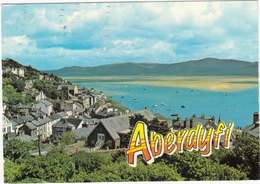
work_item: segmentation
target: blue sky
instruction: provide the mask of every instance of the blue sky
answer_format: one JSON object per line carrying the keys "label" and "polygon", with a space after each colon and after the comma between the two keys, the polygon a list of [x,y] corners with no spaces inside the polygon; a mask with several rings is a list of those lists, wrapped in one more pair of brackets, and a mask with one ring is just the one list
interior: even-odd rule
{"label": "blue sky", "polygon": [[25,65],[30,65],[38,69],[56,69],[69,66],[94,66],[106,64],[126,62],[165,63],[173,63],[208,57],[254,61],[258,60],[257,1],[242,2],[238,1],[221,2],[181,2],[127,3],[85,3],[63,4],[32,4],[2,5],[2,59],[11,58]]}

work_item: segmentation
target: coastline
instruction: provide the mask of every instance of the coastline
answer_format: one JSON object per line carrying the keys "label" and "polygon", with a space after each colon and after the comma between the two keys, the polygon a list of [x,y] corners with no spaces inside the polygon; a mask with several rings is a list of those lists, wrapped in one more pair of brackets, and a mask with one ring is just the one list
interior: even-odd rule
{"label": "coastline", "polygon": [[156,86],[182,87],[185,88],[205,90],[229,92],[243,90],[258,87],[258,77],[246,76],[90,76],[92,77],[86,76],[73,76],[69,77],[61,77],[67,80],[73,79],[75,80],[77,79],[82,80],[82,79],[91,81],[96,82],[100,81],[101,82],[124,84],[149,85]]}

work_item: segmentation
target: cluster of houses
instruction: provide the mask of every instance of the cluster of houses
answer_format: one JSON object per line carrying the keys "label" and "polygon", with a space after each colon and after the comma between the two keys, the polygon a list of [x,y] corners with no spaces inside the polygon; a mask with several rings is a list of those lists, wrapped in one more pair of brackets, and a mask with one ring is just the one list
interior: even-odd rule
{"label": "cluster of houses", "polygon": [[[57,90],[61,91],[62,97],[63,98],[54,100],[48,99],[42,91],[38,91],[31,86],[28,90],[32,93],[25,93],[25,95],[34,95],[36,103],[31,105],[17,104],[18,113],[17,113],[16,117],[11,118],[7,118],[6,114],[2,114],[3,126],[3,133],[5,138],[7,139],[15,137],[25,140],[35,140],[40,137],[41,140],[45,142],[51,142],[57,139],[66,131],[73,131],[77,140],[83,137],[88,137],[88,134],[101,122],[99,118],[101,116],[105,119],[112,116],[119,115],[123,115],[129,113],[129,110],[120,110],[107,102],[107,98],[102,92],[98,92],[93,89],[82,88],[76,85],[70,85],[66,84],[57,86]],[[94,139],[88,144],[92,145],[96,145],[93,140],[98,141]],[[111,146],[111,148],[115,148],[115,146]]]}
{"label": "cluster of houses", "polygon": [[[72,85],[64,84],[58,86],[57,88],[61,93],[61,99],[48,99],[44,93],[33,88],[33,81],[26,81],[26,90],[21,94],[32,96],[37,103],[30,105],[17,104],[18,113],[16,117],[8,118],[4,113],[2,116],[2,121],[3,133],[6,140],[15,137],[24,140],[37,140],[38,138],[45,142],[52,142],[60,137],[63,132],[72,131],[77,141],[86,138],[86,145],[97,148],[105,147],[110,149],[123,148],[127,147],[130,134],[132,130],[130,123],[130,117],[137,115],[141,115],[149,121],[156,118],[167,123],[170,130],[173,131],[184,129],[194,128],[199,123],[206,127],[212,127],[216,129],[218,123],[214,117],[206,118],[202,115],[201,117],[191,116],[193,117],[183,119],[179,116],[175,119],[168,119],[157,113],[153,113],[147,108],[133,112],[116,108],[107,101],[107,97],[101,92],[98,92],[93,89],[86,89],[73,84]],[[246,127],[242,130],[243,136],[259,139],[259,120],[257,111],[253,116],[253,124]],[[22,68],[18,69],[13,69],[7,68],[6,71],[10,71],[19,76],[24,76],[24,71]],[[233,133],[230,139],[236,139]],[[47,80],[43,76],[39,76],[43,80]]]}
{"label": "cluster of houses", "polygon": [[[206,118],[204,116],[198,117],[194,114],[190,119],[186,118],[182,120],[179,116],[175,119],[164,119],[151,112],[148,108],[111,117],[101,118],[101,119],[93,117],[86,113],[74,116],[71,112],[65,111],[55,112],[53,109],[53,104],[46,100],[41,100],[36,104],[31,106],[21,105],[19,106],[20,114],[17,118],[9,120],[4,114],[3,117],[3,132],[8,136],[11,132],[18,134],[18,138],[28,140],[35,140],[40,135],[41,140],[50,142],[59,138],[63,132],[70,131],[74,133],[76,140],[79,140],[83,138],[87,138],[86,145],[97,148],[104,147],[112,149],[120,148],[124,148],[128,146],[129,136],[133,127],[130,124],[130,117],[136,115],[141,115],[149,121],[155,118],[160,118],[160,121],[166,121],[171,131],[193,128],[199,123],[203,125],[203,127],[211,127],[216,128],[218,123],[214,117]],[[242,130],[243,136],[259,139],[259,124],[258,113],[254,113],[254,119],[253,124],[248,126]],[[231,134],[231,141],[237,137],[233,134]],[[94,105],[89,107],[95,108]]]}
{"label": "cluster of houses", "polygon": [[11,72],[16,75],[20,77],[24,77],[25,75],[25,69],[21,67],[20,68],[16,68],[8,67],[4,69],[4,72]]}

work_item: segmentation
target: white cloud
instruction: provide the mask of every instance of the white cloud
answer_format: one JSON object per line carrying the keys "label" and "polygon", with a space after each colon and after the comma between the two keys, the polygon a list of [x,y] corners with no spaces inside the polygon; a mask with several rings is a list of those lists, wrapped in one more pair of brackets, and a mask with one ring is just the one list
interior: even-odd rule
{"label": "white cloud", "polygon": [[37,50],[36,47],[36,45],[34,41],[28,38],[24,35],[22,36],[6,37],[1,41],[3,41],[2,46],[3,51],[2,52],[5,57],[6,54],[6,56],[10,55],[11,56],[16,56],[20,54],[27,53],[31,53]]}
{"label": "white cloud", "polygon": [[[203,2],[173,3],[165,2],[163,3],[114,3],[108,4],[100,3],[70,4],[56,4],[28,5],[26,14],[21,15],[22,9],[17,6],[8,6],[7,10],[3,5],[3,56],[12,58],[14,56],[27,61],[33,60],[45,61],[50,63],[50,67],[70,65],[95,65],[113,62],[133,61],[140,62],[172,62],[173,58],[177,61],[181,61],[206,57],[235,57],[232,59],[249,58],[256,60],[257,56],[257,19],[256,2],[217,2],[207,3]],[[22,32],[20,27],[25,30]],[[22,21],[24,17],[26,21]]]}

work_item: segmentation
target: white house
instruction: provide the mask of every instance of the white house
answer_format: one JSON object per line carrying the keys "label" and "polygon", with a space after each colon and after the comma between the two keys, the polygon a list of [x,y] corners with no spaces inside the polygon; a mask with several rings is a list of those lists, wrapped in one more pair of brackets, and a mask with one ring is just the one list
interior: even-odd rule
{"label": "white house", "polygon": [[24,77],[25,75],[25,69],[23,68],[11,68],[9,67],[5,69],[4,72],[9,72],[9,71],[21,77]]}
{"label": "white house", "polygon": [[68,115],[64,112],[60,112],[55,114],[54,114],[49,117],[45,117],[41,119],[30,121],[32,122],[27,122],[22,125],[19,129],[19,133],[29,135],[33,137],[41,136],[41,140],[43,140],[50,139],[52,134],[52,126],[58,121],[62,118],[68,117],[66,116]]}
{"label": "white house", "polygon": [[53,104],[47,100],[42,100],[36,104],[35,105],[36,108],[44,112],[49,116],[50,116],[50,115],[53,110]]}
{"label": "white house", "polygon": [[36,101],[38,101],[46,99],[46,95],[42,92],[44,91],[40,91],[40,92],[35,94],[34,97]]}
{"label": "white house", "polygon": [[14,126],[13,125],[14,123],[8,119],[5,115],[2,115],[2,124],[3,134],[5,134],[9,133],[14,132],[14,127],[13,129]]}

